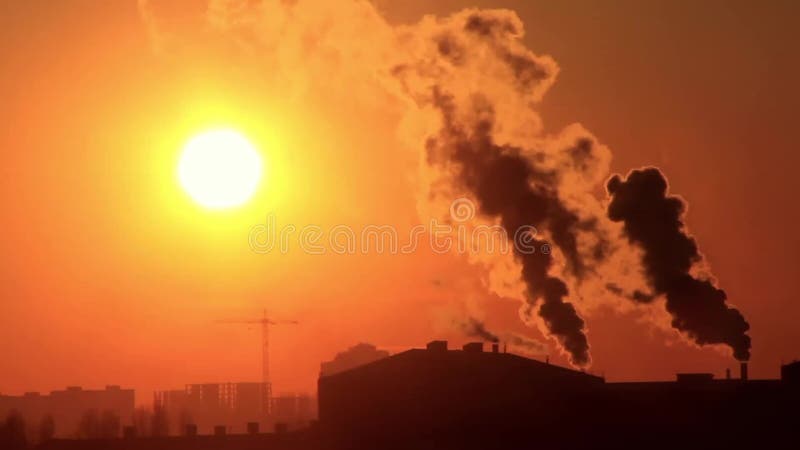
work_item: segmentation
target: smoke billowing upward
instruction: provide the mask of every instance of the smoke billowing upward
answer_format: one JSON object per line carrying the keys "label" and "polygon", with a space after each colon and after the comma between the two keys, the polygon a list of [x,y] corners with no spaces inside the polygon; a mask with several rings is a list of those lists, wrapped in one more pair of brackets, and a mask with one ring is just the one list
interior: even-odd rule
{"label": "smoke billowing upward", "polygon": [[[422,26],[419,34],[431,40],[423,57],[399,64],[391,71],[420,106],[433,108],[442,121],[439,130],[428,134],[426,142],[426,164],[440,175],[437,186],[447,185],[451,192],[465,192],[478,203],[482,216],[499,222],[509,238],[526,245],[514,247],[514,257],[520,268],[526,321],[536,315],[546,334],[556,339],[575,366],[587,366],[591,361],[584,321],[568,298],[570,291],[568,284],[584,278],[592,272],[592,263],[604,256],[605,242],[598,227],[588,194],[603,175],[611,154],[578,124],[568,127],[556,138],[540,136],[540,118],[532,108],[554,81],[559,68],[551,58],[534,55],[520,41],[524,31],[519,18],[510,11],[465,10],[437,23],[431,31]],[[556,269],[552,253],[539,251],[551,243],[556,245],[563,266]],[[581,238],[592,234],[589,244]]]}
{"label": "smoke billowing upward", "polygon": [[[608,178],[611,152],[580,124],[572,124],[553,134],[546,133],[537,107],[560,71],[553,57],[535,54],[523,44],[524,25],[514,11],[467,9],[446,17],[426,16],[414,24],[392,25],[369,2],[358,0],[300,0],[277,2],[240,0],[208,0],[195,16],[203,47],[208,44],[212,61],[224,60],[255,70],[267,90],[303,107],[301,117],[309,106],[331,115],[331,127],[343,126],[357,134],[343,141],[346,148],[372,155],[378,152],[408,155],[417,163],[410,188],[418,191],[418,209],[423,219],[444,216],[455,198],[467,197],[478,205],[477,223],[499,224],[515,242],[513,255],[471,254],[470,259],[486,268],[488,289],[501,296],[522,300],[521,318],[557,341],[574,366],[587,366],[591,361],[586,327],[578,308],[587,315],[598,298],[618,305],[651,304],[664,295],[673,326],[699,344],[729,344],[739,360],[749,358],[748,325],[738,311],[726,305],[726,295],[711,281],[692,276],[691,269],[702,258],[693,239],[686,234],[682,224],[683,202],[666,194],[666,181],[656,169],[634,172],[625,180],[616,175],[607,185],[612,198],[608,210],[596,194]],[[141,14],[157,50],[163,54],[193,54],[195,46],[185,53],[180,52],[185,20],[165,20],[163,2],[139,0]],[[474,332],[491,342],[499,336],[474,326]],[[620,225],[611,222],[622,222],[627,239],[612,239]]]}
{"label": "smoke billowing upward", "polygon": [[690,272],[694,264],[703,260],[694,239],[686,233],[683,218],[686,207],[682,199],[668,194],[668,184],[662,173],[656,167],[632,171],[624,180],[618,175],[613,176],[606,185],[612,198],[607,210],[610,220],[622,222],[628,239],[644,249],[643,264],[649,281],[655,291],[666,296],[666,307],[672,318],[672,326],[685,333],[699,344],[727,344],[732,350],[736,359],[748,360],[750,356],[750,337],[746,334],[750,326],[739,311],[726,304],[727,297],[725,292],[715,286],[713,280],[696,278]]}
{"label": "smoke billowing upward", "polygon": [[[456,165],[457,180],[475,196],[484,215],[498,217],[507,234],[518,239],[524,238],[530,246],[525,248],[541,249],[545,242],[538,239],[531,227],[547,226],[552,232],[554,241],[562,250],[578,275],[583,272],[582,258],[577,249],[576,232],[578,227],[586,227],[575,214],[568,209],[559,198],[552,182],[556,174],[536,168],[531,161],[522,155],[523,149],[507,146],[499,146],[494,143],[491,133],[495,124],[494,111],[488,103],[477,97],[474,104],[476,120],[472,129],[465,129],[456,124],[452,98],[438,92],[435,101],[443,116],[443,129],[437,138],[428,141],[429,153],[448,156],[444,163]],[[529,305],[535,306],[541,301],[538,312],[550,333],[558,339],[568,353],[573,364],[583,366],[590,362],[588,340],[584,332],[584,323],[573,305],[565,300],[569,292],[565,282],[549,274],[553,257],[540,251],[527,251],[521,246],[514,246],[516,259],[522,264],[522,275],[527,288]]]}

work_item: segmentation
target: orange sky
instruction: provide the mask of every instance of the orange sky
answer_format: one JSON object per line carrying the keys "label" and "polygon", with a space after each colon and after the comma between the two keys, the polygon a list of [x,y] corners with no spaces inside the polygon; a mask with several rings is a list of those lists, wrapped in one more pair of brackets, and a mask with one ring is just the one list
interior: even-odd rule
{"label": "orange sky", "polygon": [[[392,224],[405,231],[419,221],[415,180],[416,157],[396,142],[399,115],[384,98],[362,97],[360,88],[344,94],[349,72],[286,80],[270,69],[270,60],[242,64],[250,58],[195,32],[197,0],[164,14],[176,40],[157,52],[134,1],[82,1],[6,2],[0,8],[0,129],[0,200],[3,224],[0,236],[0,341],[0,392],[46,391],[68,385],[122,384],[146,391],[197,382],[257,379],[260,370],[258,329],[215,324],[214,320],[257,316],[265,306],[277,317],[300,320],[300,326],[274,329],[272,353],[275,389],[279,392],[313,390],[320,361],[361,340],[394,350],[440,337],[465,340],[441,324],[451,309],[473,304],[493,330],[511,330],[541,339],[541,334],[519,322],[517,301],[488,294],[478,280],[482,274],[461,257],[422,250],[410,255],[257,255],[248,249],[248,231],[272,212],[280,223],[334,225]],[[790,21],[800,13],[792,2],[623,2],[601,5],[591,2],[500,1],[376,2],[391,23],[413,23],[426,13],[446,14],[470,5],[516,9],[526,27],[525,44],[536,53],[553,55],[562,71],[539,107],[547,131],[579,121],[613,151],[612,172],[653,164],[665,170],[672,189],[690,202],[688,222],[722,287],[750,321],[753,340],[752,377],[777,376],[779,363],[800,356],[799,307],[796,303],[799,240],[795,233],[798,149],[791,122],[800,99],[797,36]],[[212,212],[195,205],[180,189],[173,174],[181,144],[193,133],[222,122],[240,129],[263,150],[270,177],[250,205],[232,212]],[[735,363],[718,351],[692,347],[630,313],[616,313],[608,307],[586,315],[595,370],[611,379],[672,378],[674,371],[723,371]],[[553,361],[567,363],[554,351]]]}

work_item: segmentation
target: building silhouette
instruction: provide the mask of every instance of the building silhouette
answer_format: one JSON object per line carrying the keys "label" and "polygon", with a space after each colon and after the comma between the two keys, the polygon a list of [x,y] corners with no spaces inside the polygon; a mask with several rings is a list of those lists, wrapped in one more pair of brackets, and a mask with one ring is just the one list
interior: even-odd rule
{"label": "building silhouette", "polygon": [[43,395],[37,392],[29,392],[19,396],[10,396],[0,395],[0,417],[4,417],[14,411],[22,415],[27,423],[39,423],[46,416],[52,416],[55,427],[55,437],[75,437],[80,434],[81,422],[88,418],[87,413],[99,416],[106,415],[114,415],[119,421],[119,427],[130,425],[134,410],[134,390],[111,385],[101,390],[88,390],[75,386]]}
{"label": "building silhouette", "polygon": [[259,423],[261,428],[266,427],[270,411],[270,391],[268,383],[252,382],[243,382],[239,383],[219,383],[189,384],[182,390],[159,391],[154,394],[154,408],[165,410],[172,428],[172,434],[181,434],[187,424],[194,424],[200,433],[211,433],[218,426],[224,426],[228,432],[244,433],[248,422]]}
{"label": "building silhouette", "polygon": [[[255,449],[260,448],[310,450],[321,449],[497,449],[542,448],[547,450],[608,448],[663,449],[796,448],[800,417],[797,410],[800,397],[800,361],[782,366],[780,380],[751,380],[743,363],[738,376],[719,379],[708,373],[680,373],[674,381],[609,383],[602,377],[503,352],[496,343],[486,352],[481,343],[470,343],[454,351],[443,341],[433,341],[424,349],[413,349],[344,370],[319,376],[318,385],[319,421],[304,429],[292,430],[280,426],[266,431],[255,422],[234,431],[223,425],[199,433],[192,423],[186,427],[191,431],[183,436],[141,438],[132,434],[120,439],[90,440],[51,440],[42,449],[107,450]],[[187,389],[178,397],[236,409],[230,399],[252,395],[261,402],[260,393],[243,390],[232,395],[227,387],[200,385]],[[271,408],[284,408],[275,402]],[[292,408],[299,407],[295,397]]]}
{"label": "building silhouette", "polygon": [[800,425],[797,407],[800,397],[800,362],[784,366],[781,380],[748,380],[746,364],[742,364],[740,378],[716,380],[712,374],[678,374],[675,381],[655,382],[608,383],[600,377],[499,351],[497,343],[486,353],[481,343],[471,343],[458,350],[449,350],[445,341],[433,341],[424,349],[413,349],[343,372],[319,378],[319,424],[323,432],[342,447],[377,448],[390,443],[439,448],[528,448],[532,439],[542,448],[736,448],[746,442],[763,444],[791,438]]}
{"label": "building silhouette", "polygon": [[175,435],[185,434],[186,426],[193,425],[199,434],[210,434],[224,426],[226,433],[246,433],[250,425],[257,424],[259,430],[272,430],[279,424],[287,429],[296,429],[308,426],[310,422],[316,418],[316,402],[313,396],[302,394],[284,394],[272,397],[269,383],[247,382],[238,383],[218,383],[190,384],[181,390],[157,391],[154,396],[154,409],[164,411],[170,425],[170,434]]}

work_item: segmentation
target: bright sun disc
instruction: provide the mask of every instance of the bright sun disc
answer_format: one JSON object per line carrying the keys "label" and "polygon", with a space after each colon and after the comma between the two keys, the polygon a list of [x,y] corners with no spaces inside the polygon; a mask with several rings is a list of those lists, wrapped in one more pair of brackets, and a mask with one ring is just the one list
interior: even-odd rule
{"label": "bright sun disc", "polygon": [[253,196],[260,180],[262,171],[262,161],[256,149],[242,134],[230,129],[219,129],[201,133],[190,139],[184,147],[178,167],[178,175],[181,185],[196,202],[208,208],[217,209],[229,208],[241,205]]}

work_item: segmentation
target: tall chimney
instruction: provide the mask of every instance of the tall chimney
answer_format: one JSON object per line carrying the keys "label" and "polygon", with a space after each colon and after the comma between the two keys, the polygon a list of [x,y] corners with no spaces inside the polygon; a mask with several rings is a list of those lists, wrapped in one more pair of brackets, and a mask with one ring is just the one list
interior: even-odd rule
{"label": "tall chimney", "polygon": [[741,362],[740,367],[740,377],[741,381],[747,381],[748,379],[748,363],[746,362]]}
{"label": "tall chimney", "polygon": [[498,353],[499,351],[499,344],[497,343],[492,343],[492,353]]}

